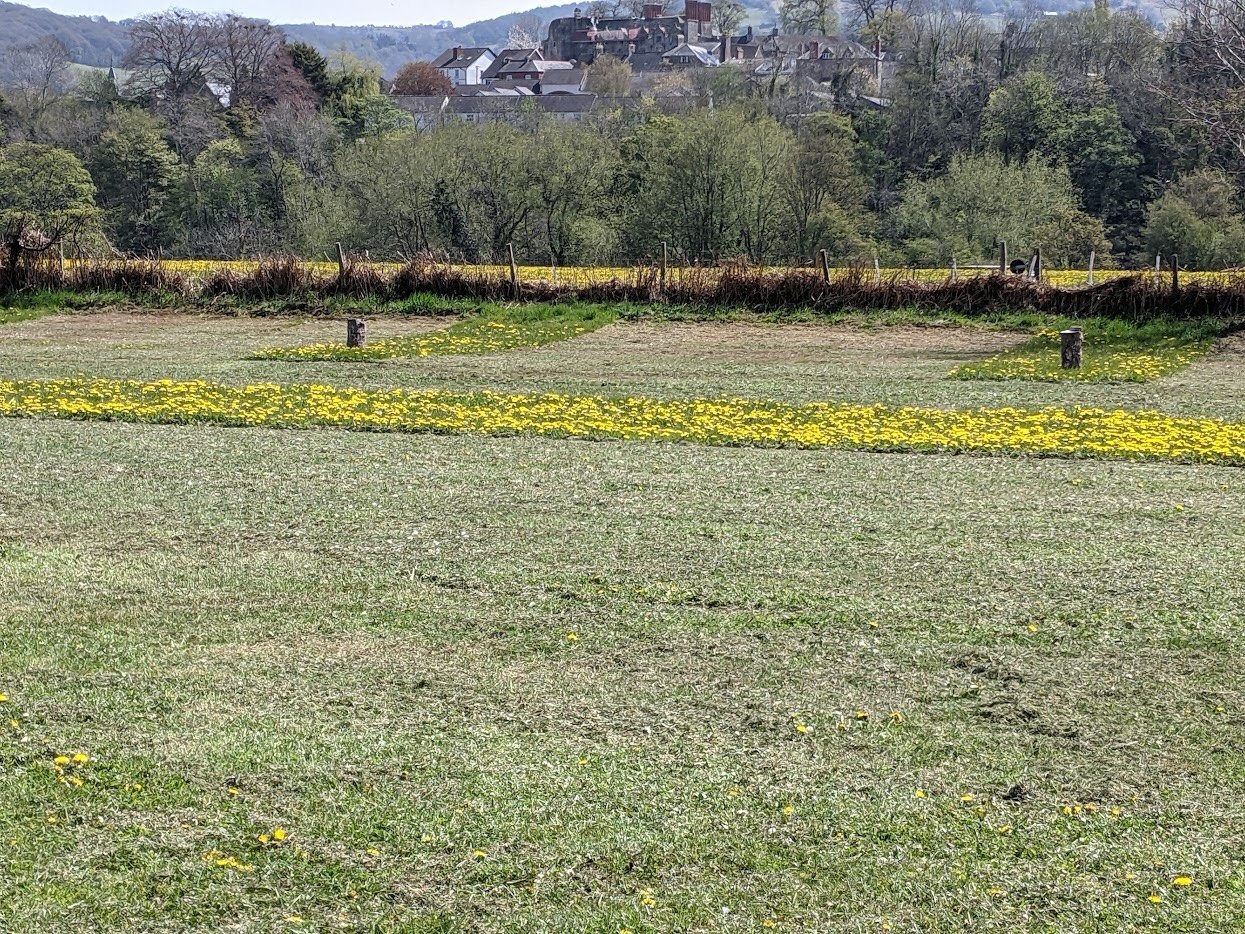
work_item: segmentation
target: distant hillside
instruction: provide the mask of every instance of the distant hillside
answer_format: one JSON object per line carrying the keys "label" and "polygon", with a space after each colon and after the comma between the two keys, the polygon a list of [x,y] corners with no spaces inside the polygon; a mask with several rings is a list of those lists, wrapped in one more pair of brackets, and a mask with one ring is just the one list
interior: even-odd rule
{"label": "distant hillside", "polygon": [[0,49],[16,45],[23,45],[51,35],[59,39],[69,51],[72,60],[83,64],[106,67],[112,62],[120,62],[128,45],[124,26],[101,17],[74,17],[57,14],[45,9],[37,9],[6,2],[0,2]]}

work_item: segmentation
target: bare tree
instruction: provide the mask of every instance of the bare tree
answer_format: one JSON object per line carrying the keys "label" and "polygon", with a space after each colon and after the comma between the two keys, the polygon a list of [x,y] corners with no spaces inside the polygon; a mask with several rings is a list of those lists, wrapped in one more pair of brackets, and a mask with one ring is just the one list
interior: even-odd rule
{"label": "bare tree", "polygon": [[1210,131],[1213,137],[1228,142],[1240,155],[1245,156],[1245,0],[1185,0],[1181,18],[1172,31],[1171,68],[1168,82],[1157,85],[1181,110],[1189,121]]}
{"label": "bare tree", "polygon": [[123,64],[137,72],[132,81],[136,90],[169,100],[179,98],[199,92],[208,78],[217,48],[219,23],[216,18],[180,9],[170,10],[140,18],[130,26],[130,46]]}
{"label": "bare tree", "polygon": [[545,31],[545,23],[537,14],[522,14],[514,20],[508,32],[507,41],[507,47],[515,49],[540,48],[540,37]]}
{"label": "bare tree", "polygon": [[41,117],[68,88],[70,59],[66,49],[59,39],[48,36],[34,42],[7,50],[0,60],[0,85],[4,90],[19,125],[27,136],[32,134]]}
{"label": "bare tree", "polygon": [[712,12],[713,23],[720,35],[731,36],[743,21],[746,12],[740,0],[719,0],[713,5]]}
{"label": "bare tree", "polygon": [[797,34],[833,35],[838,29],[837,0],[782,0],[779,11],[780,19],[785,32]]}
{"label": "bare tree", "polygon": [[285,42],[284,32],[267,22],[229,14],[218,20],[213,35],[215,40],[209,64],[212,75],[229,88],[230,107],[242,103],[259,104],[273,98],[273,80]]}

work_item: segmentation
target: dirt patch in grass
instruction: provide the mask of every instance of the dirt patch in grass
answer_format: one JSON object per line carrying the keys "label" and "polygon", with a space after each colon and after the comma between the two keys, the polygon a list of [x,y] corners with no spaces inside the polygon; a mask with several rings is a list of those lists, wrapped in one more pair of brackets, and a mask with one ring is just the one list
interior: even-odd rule
{"label": "dirt patch in grass", "polygon": [[1024,334],[965,328],[898,326],[864,328],[853,325],[823,325],[807,324],[773,325],[731,322],[719,323],[660,323],[640,322],[608,327],[576,341],[578,350],[641,355],[648,357],[684,358],[755,363],[817,363],[847,355],[866,353],[880,358],[928,360],[943,353],[957,358],[978,353],[987,354],[1011,348],[1027,338]]}

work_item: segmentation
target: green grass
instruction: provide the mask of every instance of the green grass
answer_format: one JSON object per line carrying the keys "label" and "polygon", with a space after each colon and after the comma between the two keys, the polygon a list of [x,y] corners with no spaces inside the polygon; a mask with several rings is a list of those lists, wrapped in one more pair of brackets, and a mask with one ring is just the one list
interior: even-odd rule
{"label": "green grass", "polygon": [[1222,324],[1218,322],[1156,322],[1141,324],[1102,319],[1092,319],[1082,323],[1086,333],[1082,368],[1065,370],[1061,365],[1059,328],[1045,328],[1024,344],[982,361],[956,367],[949,375],[962,379],[1019,379],[1049,381],[1069,380],[1095,382],[1146,382],[1176,373],[1205,355],[1222,332]]}
{"label": "green grass", "polygon": [[[941,931],[1232,931],[1245,925],[1239,827],[1245,826],[1245,710],[1239,676],[1245,471],[1221,467],[434,436],[0,419],[0,860],[0,930],[707,931]],[[947,381],[948,365],[995,352],[1020,335],[931,329],[620,322],[575,340],[498,356],[395,359],[349,373],[366,384],[690,395],[913,400],[956,406],[1071,400],[1233,417],[1243,409],[1245,367],[1231,346],[1150,385]],[[339,364],[243,360],[255,347],[331,338],[339,321],[110,313],[50,317],[5,326],[0,378],[201,376],[231,383],[340,378]],[[441,322],[414,317],[376,320],[376,331],[397,337]],[[66,770],[81,786],[59,782],[53,757],[80,751],[92,760]],[[280,847],[258,841],[278,826],[289,834]]]}
{"label": "green grass", "polygon": [[254,359],[276,360],[359,361],[412,357],[490,354],[538,347],[579,336],[615,321],[616,314],[611,308],[589,305],[532,305],[491,306],[480,313],[433,333],[371,342],[361,347],[349,347],[344,344],[333,343],[284,348],[265,348],[252,355]]}

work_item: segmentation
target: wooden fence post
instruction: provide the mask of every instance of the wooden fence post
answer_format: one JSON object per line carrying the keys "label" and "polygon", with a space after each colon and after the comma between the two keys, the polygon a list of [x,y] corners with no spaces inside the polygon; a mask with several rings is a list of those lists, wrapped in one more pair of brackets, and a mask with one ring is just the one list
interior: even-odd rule
{"label": "wooden fence post", "polygon": [[58,264],[59,274],[63,279],[65,268],[65,257],[63,241],[58,241]]}
{"label": "wooden fence post", "polygon": [[1040,247],[1035,247],[1033,258],[1033,278],[1035,282],[1041,282],[1042,278],[1042,259]]}
{"label": "wooden fence post", "polygon": [[1171,271],[1171,287],[1172,295],[1175,296],[1179,294],[1179,271],[1178,254],[1172,254],[1170,259]]}
{"label": "wooden fence post", "polygon": [[827,286],[830,281],[830,275],[827,252],[824,248],[819,251],[819,260],[823,281]]}
{"label": "wooden fence post", "polygon": [[1161,266],[1162,258],[1161,254],[1156,254],[1155,260],[1154,277],[1154,282],[1157,284],[1159,280],[1161,272]]}
{"label": "wooden fence post", "polygon": [[875,253],[873,258],[875,274],[875,282],[879,284],[881,283],[880,261],[877,253]]}
{"label": "wooden fence post", "polygon": [[346,347],[363,347],[366,343],[366,323],[363,319],[355,318],[349,318],[346,323],[347,327],[346,338]]}
{"label": "wooden fence post", "polygon": [[956,258],[953,254],[951,258],[951,281],[957,281],[958,277],[958,271]]}
{"label": "wooden fence post", "polygon": [[1000,241],[999,266],[999,274],[1006,275],[1008,271],[1008,253],[1006,241]]}
{"label": "wooden fence post", "polygon": [[513,244],[508,242],[507,247],[509,259],[509,268],[512,296],[517,301],[520,296],[520,287],[517,266]]}
{"label": "wooden fence post", "polygon": [[663,296],[667,290],[669,258],[668,242],[663,241],[662,246],[662,254],[660,276],[660,286]]}
{"label": "wooden fence post", "polygon": [[346,271],[346,255],[341,242],[336,242],[336,250],[339,278],[344,278]]}
{"label": "wooden fence post", "polygon": [[1082,365],[1083,331],[1081,327],[1074,326],[1060,332],[1061,365],[1063,369],[1080,369]]}
{"label": "wooden fence post", "polygon": [[1089,256],[1088,273],[1087,284],[1091,287],[1094,283],[1094,267],[1096,255],[1096,251],[1092,250]]}

